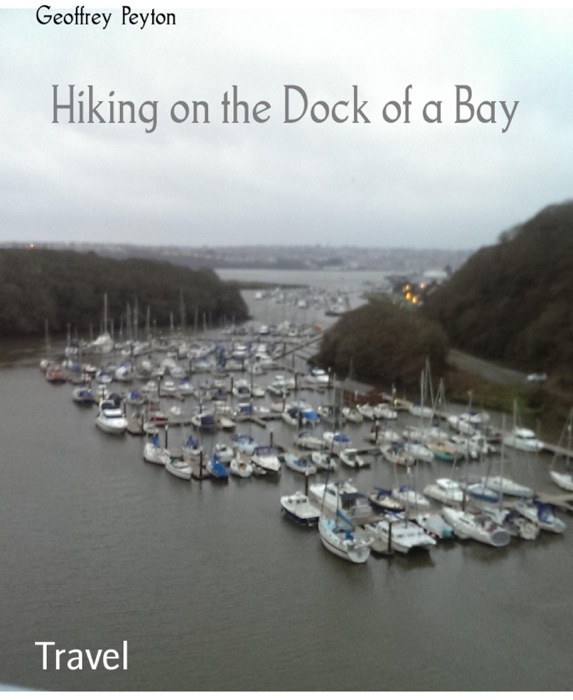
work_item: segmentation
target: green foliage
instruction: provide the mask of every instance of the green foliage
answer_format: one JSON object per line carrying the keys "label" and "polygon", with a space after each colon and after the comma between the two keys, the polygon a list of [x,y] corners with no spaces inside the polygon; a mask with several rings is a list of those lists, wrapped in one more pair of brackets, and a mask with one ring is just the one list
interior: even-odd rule
{"label": "green foliage", "polygon": [[560,375],[564,379],[571,374],[570,361],[573,354],[573,247],[573,202],[549,207],[528,222],[512,230],[511,235],[502,236],[498,245],[481,249],[439,289],[426,300],[425,312],[428,317],[441,323],[448,334],[452,345],[482,357],[507,363],[529,372],[542,371]]}
{"label": "green foliage", "polygon": [[197,316],[201,325],[204,317],[210,323],[217,323],[225,319],[244,320],[247,316],[247,309],[238,289],[221,281],[213,271],[207,269],[196,271],[170,264],[141,259],[117,260],[101,257],[93,253],[84,254],[38,249],[2,249],[0,253],[0,337],[24,336],[44,333],[46,320],[51,333],[65,333],[69,327],[80,333],[90,328],[99,329],[102,323],[104,294],[108,299],[108,317],[118,329],[122,316],[124,320],[138,308],[138,326],[143,327],[148,307],[152,323],[159,327],[168,326],[172,317],[180,324],[183,307],[188,328]]}
{"label": "green foliage", "polygon": [[406,309],[382,300],[371,299],[369,303],[343,315],[333,327],[326,332],[316,359],[321,366],[331,368],[340,376],[350,376],[354,379],[379,385],[395,385],[397,389],[419,386],[420,374],[428,357],[432,371],[439,375],[444,371],[446,365],[447,347],[446,337],[439,325],[424,318],[413,308]]}

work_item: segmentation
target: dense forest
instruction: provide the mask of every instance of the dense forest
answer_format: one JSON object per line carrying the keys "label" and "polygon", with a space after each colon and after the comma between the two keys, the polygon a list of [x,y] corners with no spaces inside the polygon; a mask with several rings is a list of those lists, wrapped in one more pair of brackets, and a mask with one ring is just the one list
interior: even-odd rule
{"label": "dense forest", "polygon": [[398,390],[419,387],[421,371],[428,357],[433,372],[440,376],[446,367],[448,347],[446,335],[437,323],[427,320],[414,309],[392,304],[390,301],[372,298],[369,303],[345,314],[324,334],[319,352],[315,359],[323,367],[331,367],[338,376],[347,377],[377,385],[389,387],[393,384]]}
{"label": "dense forest", "polygon": [[500,236],[499,244],[478,251],[443,285],[427,298],[424,308],[424,316],[443,325],[451,345],[484,358],[505,363],[528,372],[547,372],[555,382],[570,388],[573,377],[573,304],[573,202],[548,207],[527,222]]}
{"label": "dense forest", "polygon": [[115,327],[144,326],[149,309],[150,322],[156,327],[168,327],[172,320],[180,327],[183,316],[186,327],[190,327],[194,322],[214,324],[227,320],[243,321],[249,312],[237,288],[220,280],[216,273],[209,269],[193,270],[168,263],[137,259],[119,261],[89,253],[85,254],[41,249],[0,249],[0,337],[18,337],[43,334],[47,323],[50,333],[100,331],[103,317],[104,295],[108,301],[108,319]]}

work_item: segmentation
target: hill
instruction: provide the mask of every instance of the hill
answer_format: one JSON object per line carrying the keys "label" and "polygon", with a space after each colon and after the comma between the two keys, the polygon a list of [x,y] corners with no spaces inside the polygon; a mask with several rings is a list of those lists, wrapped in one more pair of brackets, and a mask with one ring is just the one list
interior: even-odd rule
{"label": "hill", "polygon": [[143,329],[148,311],[151,324],[157,327],[168,327],[172,320],[179,326],[184,312],[187,328],[197,319],[202,326],[204,320],[210,324],[219,323],[226,319],[240,321],[247,318],[248,311],[237,287],[224,282],[210,269],[193,270],[168,263],[137,259],[119,261],[89,253],[85,254],[41,249],[1,249],[0,254],[0,334],[5,338],[43,334],[47,321],[50,333],[83,332],[93,328],[97,333],[101,326],[104,294],[108,299],[108,317],[116,329],[137,323]]}
{"label": "hill", "polygon": [[371,298],[369,303],[345,314],[324,334],[318,354],[314,359],[324,368],[332,368],[338,376],[348,377],[389,389],[393,384],[398,390],[419,388],[421,372],[428,357],[433,372],[440,376],[446,368],[447,348],[447,338],[437,323],[427,320],[414,309],[401,307],[383,299]]}
{"label": "hill", "polygon": [[553,376],[554,384],[570,388],[573,384],[573,368],[570,363],[573,352],[573,274],[573,202],[547,207],[530,220],[502,235],[498,244],[479,250],[442,286],[429,295],[425,302],[424,315],[442,325],[448,335],[451,345],[481,357],[508,364],[527,372],[546,372]]}

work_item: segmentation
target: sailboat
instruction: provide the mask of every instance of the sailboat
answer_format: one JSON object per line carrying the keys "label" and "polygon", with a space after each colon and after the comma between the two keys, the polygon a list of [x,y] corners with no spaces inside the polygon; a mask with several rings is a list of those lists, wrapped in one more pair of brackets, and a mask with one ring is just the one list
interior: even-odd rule
{"label": "sailboat", "polygon": [[371,538],[367,537],[363,530],[357,527],[341,511],[337,510],[334,518],[329,517],[323,513],[319,516],[318,527],[322,543],[325,548],[337,556],[353,563],[365,563],[370,555]]}
{"label": "sailboat", "polygon": [[553,482],[562,489],[568,491],[573,491],[573,474],[571,470],[570,463],[572,436],[573,414],[573,409],[571,409],[566,423],[563,429],[558,445],[559,448],[563,448],[563,443],[565,443],[565,471],[559,471],[555,468],[555,464],[558,452],[556,451],[552,459],[549,474]]}

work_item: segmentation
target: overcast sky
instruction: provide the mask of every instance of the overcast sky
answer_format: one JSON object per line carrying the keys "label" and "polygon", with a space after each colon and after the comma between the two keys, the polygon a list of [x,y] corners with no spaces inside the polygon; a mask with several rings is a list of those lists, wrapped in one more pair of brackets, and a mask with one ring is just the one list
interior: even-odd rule
{"label": "overcast sky", "polygon": [[[474,249],[495,243],[501,232],[531,217],[544,206],[571,198],[573,158],[573,13],[564,11],[482,10],[314,10],[274,11],[187,10],[155,5],[175,12],[176,26],[123,25],[120,5],[106,2],[108,10],[86,4],[85,12],[113,12],[108,26],[54,25],[55,6],[43,13],[44,26],[37,21],[36,10],[0,10],[1,241],[112,242],[153,245],[321,244],[396,247]],[[249,123],[224,118],[223,93],[232,97],[233,85],[249,107]],[[206,101],[209,123],[182,120],[181,103]],[[104,123],[80,123],[79,101],[83,101],[84,122],[89,119],[88,88],[91,84]],[[111,123],[110,100],[118,122],[120,101],[134,102],[135,123]],[[456,124],[456,85],[470,87],[472,108],[460,105]],[[320,123],[311,120],[311,106],[318,101],[329,104],[330,118]],[[74,113],[61,108],[54,119],[54,85],[58,85],[58,104],[69,102],[70,85],[74,86]],[[341,122],[332,121],[331,107],[342,100],[335,113]],[[324,104],[314,110],[317,120],[325,116]],[[260,101],[259,110],[260,123],[253,120],[253,109]],[[291,87],[287,116],[285,84]],[[309,100],[303,117],[302,90]],[[403,104],[410,84],[408,112]]]}

